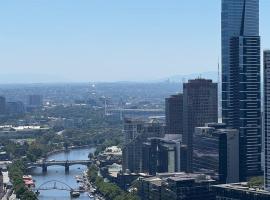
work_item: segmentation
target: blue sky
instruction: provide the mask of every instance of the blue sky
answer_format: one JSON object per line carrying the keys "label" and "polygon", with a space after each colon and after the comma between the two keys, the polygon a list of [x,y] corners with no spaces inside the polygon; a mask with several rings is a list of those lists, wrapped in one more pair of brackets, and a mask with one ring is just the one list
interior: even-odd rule
{"label": "blue sky", "polygon": [[[153,80],[179,74],[198,73],[208,71],[215,71],[217,67],[217,61],[220,56],[220,0],[105,0],[29,0],[25,1],[17,0],[0,1],[0,74],[44,74],[55,77],[56,81],[64,80],[79,81]],[[260,0],[261,24],[260,24],[263,48],[270,47],[270,28],[269,24],[270,14],[270,0]]]}

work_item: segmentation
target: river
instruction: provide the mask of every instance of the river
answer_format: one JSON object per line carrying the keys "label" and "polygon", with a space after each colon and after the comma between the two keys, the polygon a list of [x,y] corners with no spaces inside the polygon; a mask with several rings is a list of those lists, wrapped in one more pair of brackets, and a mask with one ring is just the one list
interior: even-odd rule
{"label": "river", "polygon": [[[63,182],[73,188],[77,189],[79,185],[74,177],[77,175],[81,175],[82,173],[88,167],[81,165],[73,165],[75,166],[70,166],[69,173],[65,173],[65,168],[62,166],[49,166],[46,173],[43,173],[41,168],[36,168],[32,169],[30,173],[35,181],[36,187],[37,187],[47,181],[53,180],[57,180]],[[88,154],[95,151],[95,148],[84,148],[82,149],[74,149],[67,152],[62,152],[54,154],[49,156],[47,160],[54,160],[58,161],[65,160],[88,160]],[[48,190],[44,191],[40,191],[39,200],[69,200],[71,199],[70,195],[68,191],[54,190]],[[81,193],[80,197],[76,199],[83,200],[89,200],[87,193]],[[62,185],[57,183],[57,187]],[[49,186],[54,185],[52,182]]]}

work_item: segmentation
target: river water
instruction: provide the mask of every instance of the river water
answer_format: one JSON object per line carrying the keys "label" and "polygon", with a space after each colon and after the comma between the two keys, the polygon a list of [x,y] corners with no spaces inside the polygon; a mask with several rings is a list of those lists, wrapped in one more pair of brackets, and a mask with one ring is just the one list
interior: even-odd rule
{"label": "river water", "polygon": [[[52,180],[57,180],[63,182],[68,185],[73,189],[77,189],[79,185],[74,177],[77,175],[81,175],[82,173],[88,167],[81,165],[74,165],[69,167],[69,173],[65,173],[65,168],[62,166],[49,166],[46,173],[43,173],[41,168],[36,168],[32,169],[30,173],[35,181],[36,188],[45,182]],[[74,149],[67,152],[62,152],[54,154],[49,156],[47,160],[54,160],[58,161],[67,160],[88,160],[88,154],[95,151],[95,148],[85,148],[83,149]],[[39,200],[68,200],[72,199],[68,191],[54,190],[47,190],[45,191],[40,191]],[[83,200],[89,200],[87,193],[81,193],[80,197],[76,199]],[[54,185],[53,181],[52,183],[51,183],[46,186],[50,187]],[[56,186],[62,187],[63,185],[56,183]]]}

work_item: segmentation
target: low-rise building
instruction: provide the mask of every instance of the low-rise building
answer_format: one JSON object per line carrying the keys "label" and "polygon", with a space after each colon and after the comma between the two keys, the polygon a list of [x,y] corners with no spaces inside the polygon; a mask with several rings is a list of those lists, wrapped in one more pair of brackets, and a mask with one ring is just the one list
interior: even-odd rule
{"label": "low-rise building", "polygon": [[215,200],[215,194],[211,191],[211,186],[216,182],[208,176],[203,174],[190,174],[181,172],[183,173],[162,173],[150,178],[141,179],[140,182],[139,194],[142,200]]}
{"label": "low-rise building", "polygon": [[216,180],[222,183],[232,183],[239,182],[239,130],[227,128],[225,124],[221,123],[209,123],[202,127],[196,127],[194,136],[193,141],[193,171],[210,175]]}
{"label": "low-rise building", "polygon": [[267,191],[260,188],[250,187],[248,183],[244,182],[245,183],[238,183],[228,184],[216,185],[212,186],[212,188],[213,192],[216,194],[216,200],[269,200],[270,198],[270,192]]}

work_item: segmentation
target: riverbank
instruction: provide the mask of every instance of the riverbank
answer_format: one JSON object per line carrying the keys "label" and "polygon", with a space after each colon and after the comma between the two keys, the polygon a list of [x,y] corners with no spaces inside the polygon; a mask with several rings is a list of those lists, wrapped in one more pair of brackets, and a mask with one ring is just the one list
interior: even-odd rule
{"label": "riverbank", "polygon": [[[55,185],[57,188],[67,188],[66,184],[75,190],[79,190],[80,183],[77,182],[76,177],[82,175],[83,172],[87,170],[87,166],[81,165],[74,165],[70,166],[70,169],[68,173],[65,172],[65,168],[62,166],[55,165],[53,166],[49,166],[47,172],[43,173],[41,168],[34,168],[29,171],[33,178],[36,182],[36,188],[41,186],[45,188],[50,188],[54,187],[54,183],[53,180],[57,180]],[[87,146],[80,146],[80,149],[77,145],[77,148],[71,148],[69,152],[62,151],[49,156],[48,157],[49,160],[84,160],[88,159],[88,154],[94,152],[95,148],[92,146],[91,148],[87,148]],[[40,190],[39,200],[59,200],[57,199],[66,200],[70,200],[70,195],[69,191],[63,190]],[[82,192],[77,200],[89,200],[88,192]],[[66,185],[60,184],[65,183]]]}
{"label": "riverbank", "polygon": [[68,150],[64,149],[66,148],[57,149],[47,153],[45,157],[43,158],[47,159],[48,157],[53,155],[59,153],[65,152],[71,150],[78,149],[93,148],[97,148],[95,147],[99,145],[94,145],[92,144],[90,145],[74,146],[68,147]]}

